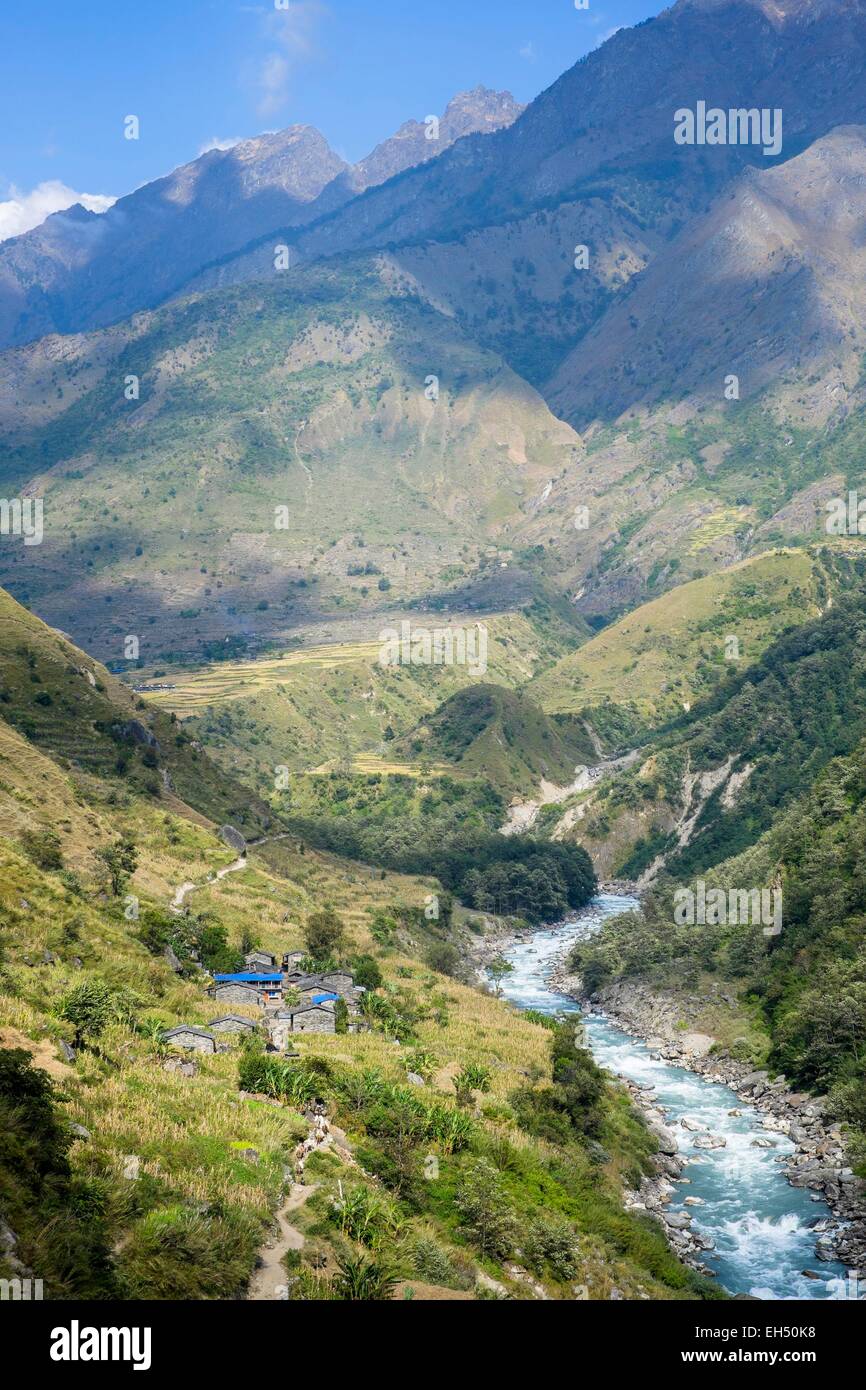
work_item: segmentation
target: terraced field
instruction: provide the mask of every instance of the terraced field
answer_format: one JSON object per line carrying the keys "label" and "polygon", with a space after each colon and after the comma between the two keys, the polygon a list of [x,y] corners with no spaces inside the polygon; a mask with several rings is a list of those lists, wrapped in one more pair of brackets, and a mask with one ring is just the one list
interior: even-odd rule
{"label": "terraced field", "polygon": [[[380,666],[380,641],[355,640],[288,651],[279,657],[236,663],[219,663],[197,670],[174,670],[166,677],[145,673],[139,683],[144,686],[163,677],[172,688],[140,692],[146,701],[175,714],[189,734],[198,736],[217,760],[266,792],[273,788],[275,767],[288,767],[292,772],[312,771],[337,761],[348,767],[359,755],[371,761],[370,771],[384,771],[388,764],[405,773],[404,763],[395,763],[391,744],[455,693],[482,679],[514,690],[569,650],[563,636],[540,630],[523,613],[498,613],[483,619],[487,632],[487,670],[480,676],[468,666]],[[444,619],[425,613],[411,629],[446,626]],[[447,625],[455,629],[463,624],[459,617],[450,615]]]}
{"label": "terraced field", "polygon": [[300,668],[310,671],[331,671],[345,666],[373,664],[377,661],[380,645],[377,641],[330,644],[287,653],[277,659],[229,663],[219,663],[200,670],[178,674],[170,689],[144,692],[148,701],[173,711],[181,719],[193,717],[213,705],[244,699],[255,693],[278,688]]}

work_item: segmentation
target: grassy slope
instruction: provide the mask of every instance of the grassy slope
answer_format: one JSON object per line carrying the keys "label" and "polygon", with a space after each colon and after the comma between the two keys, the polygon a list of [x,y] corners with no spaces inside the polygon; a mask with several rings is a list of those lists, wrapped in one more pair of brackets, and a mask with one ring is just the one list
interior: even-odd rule
{"label": "grassy slope", "polygon": [[740,663],[749,665],[784,628],[817,615],[826,600],[828,584],[818,557],[809,551],[788,549],[773,551],[680,586],[630,612],[531,682],[528,691],[548,711],[577,711],[610,701],[629,706],[642,719],[665,719],[708,692],[731,669],[724,652],[728,635],[738,637]]}
{"label": "grassy slope", "polygon": [[533,793],[542,778],[560,785],[571,782],[577,763],[594,761],[593,748],[584,726],[577,721],[556,724],[541,708],[523,695],[486,683],[455,693],[396,744],[398,754],[450,764],[460,773],[487,778],[502,794]]}
{"label": "grassy slope", "polygon": [[[103,668],[0,590],[0,716],[64,766],[82,769],[98,775],[116,771],[120,761],[134,789],[151,794],[164,786],[194,801],[203,813],[217,820],[231,820],[253,839],[271,822],[267,807],[214,765],[189,738],[183,735],[170,715],[148,708]],[[149,757],[147,738],[157,740]]]}

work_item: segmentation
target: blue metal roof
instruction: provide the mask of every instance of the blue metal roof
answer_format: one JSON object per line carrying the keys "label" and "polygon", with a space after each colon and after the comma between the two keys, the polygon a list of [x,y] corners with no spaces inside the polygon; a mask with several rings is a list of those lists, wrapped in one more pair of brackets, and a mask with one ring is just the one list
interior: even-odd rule
{"label": "blue metal roof", "polygon": [[214,981],[219,982],[240,982],[263,983],[281,983],[282,977],[280,973],[239,972],[227,974],[214,974]]}
{"label": "blue metal roof", "polygon": [[339,996],[334,993],[321,993],[312,995],[312,1001],[314,1005],[329,1000],[336,1000]]}

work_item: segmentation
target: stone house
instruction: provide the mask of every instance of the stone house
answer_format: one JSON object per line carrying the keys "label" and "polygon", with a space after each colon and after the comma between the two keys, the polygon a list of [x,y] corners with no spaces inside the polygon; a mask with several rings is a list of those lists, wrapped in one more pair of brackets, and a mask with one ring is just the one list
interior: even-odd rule
{"label": "stone house", "polygon": [[213,1020],[207,1025],[209,1029],[216,1033],[231,1033],[238,1034],[255,1032],[259,1026],[256,1020],[241,1015],[228,1013]]}
{"label": "stone house", "polygon": [[276,956],[260,948],[256,948],[247,954],[244,958],[245,965],[249,971],[275,972],[277,967]]}
{"label": "stone house", "polygon": [[212,1033],[198,1026],[182,1024],[167,1030],[163,1032],[162,1037],[164,1041],[185,1049],[201,1052],[212,1053],[216,1052],[216,1039]]}
{"label": "stone house", "polygon": [[290,1012],[291,1031],[295,1033],[306,1032],[313,1032],[336,1033],[336,1023],[335,1012],[332,1004],[321,1003],[317,1004],[302,1005]]}
{"label": "stone house", "polygon": [[214,1000],[221,1004],[242,1004],[259,1007],[263,1005],[262,998],[257,988],[250,984],[235,982],[225,982],[214,985],[209,991]]}
{"label": "stone house", "polygon": [[305,958],[307,953],[301,949],[284,953],[282,960],[282,968],[285,973],[289,973],[294,969],[298,969],[301,963]]}
{"label": "stone house", "polygon": [[336,1021],[333,1002],[318,1004],[301,1004],[294,1008],[280,1009],[268,1022],[268,1029],[273,1045],[282,1051],[286,1049],[288,1036],[293,1033],[310,1032],[334,1033],[336,1029]]}
{"label": "stone house", "polygon": [[325,988],[342,996],[347,993],[351,992],[354,986],[353,976],[347,971],[335,970],[323,973],[318,977]]}
{"label": "stone house", "polygon": [[314,996],[329,994],[341,997],[353,993],[353,976],[347,972],[341,971],[334,971],[319,974],[304,976],[297,981],[292,983],[292,987],[296,989],[304,1001],[308,1003],[313,1001]]}
{"label": "stone house", "polygon": [[281,973],[273,971],[245,971],[222,974],[218,973],[214,974],[215,987],[225,984],[235,984],[254,987],[260,996],[257,1003],[278,1002],[282,998],[283,982]]}

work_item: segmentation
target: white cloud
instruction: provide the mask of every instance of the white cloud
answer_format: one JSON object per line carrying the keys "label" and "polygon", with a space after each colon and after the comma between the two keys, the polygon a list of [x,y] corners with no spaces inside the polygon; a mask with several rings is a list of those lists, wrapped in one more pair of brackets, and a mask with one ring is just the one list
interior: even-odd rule
{"label": "white cloud", "polygon": [[265,18],[264,31],[269,50],[259,62],[253,74],[253,85],[257,94],[257,109],[261,116],[272,115],[285,105],[288,98],[292,74],[300,64],[309,59],[315,51],[314,35],[316,27],[327,10],[318,0],[295,0],[287,10],[274,10]]}
{"label": "white cloud", "polygon": [[198,155],[200,156],[214,150],[225,151],[233,148],[242,141],[243,137],[232,137],[224,139],[216,136],[214,136],[199,148]]}
{"label": "white cloud", "polygon": [[27,194],[12,185],[9,189],[9,199],[0,203],[0,242],[23,233],[39,225],[51,214],[68,208],[79,202],[88,210],[97,213],[103,213],[116,202],[116,198],[100,194],[78,193],[58,180],[50,180],[40,184]]}
{"label": "white cloud", "polygon": [[519,56],[528,61],[534,61],[537,55],[533,41],[529,40],[518,50]]}

